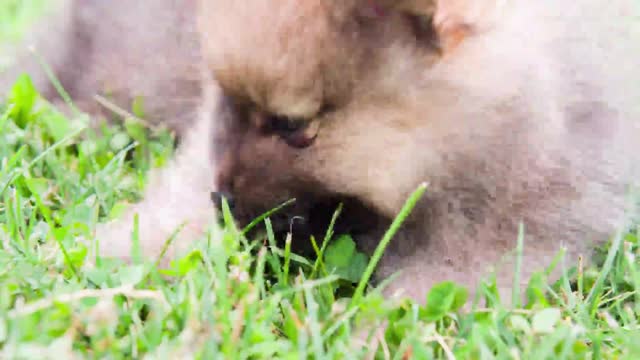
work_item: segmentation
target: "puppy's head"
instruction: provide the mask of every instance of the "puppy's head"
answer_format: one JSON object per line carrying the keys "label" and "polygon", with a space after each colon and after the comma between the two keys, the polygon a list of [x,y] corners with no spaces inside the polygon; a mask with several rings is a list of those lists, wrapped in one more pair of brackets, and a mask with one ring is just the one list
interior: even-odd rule
{"label": "puppy's head", "polygon": [[[345,209],[341,218],[346,231],[366,232],[387,221],[397,213],[409,193],[424,180],[428,167],[441,160],[428,151],[415,151],[429,141],[436,147],[445,140],[437,137],[438,123],[425,123],[425,108],[418,99],[416,79],[425,78],[428,71],[456,48],[473,29],[464,21],[464,16],[455,17],[447,16],[450,9],[430,0],[418,1],[320,0],[244,1],[202,1],[200,24],[207,69],[222,90],[215,126],[214,141],[218,190],[233,199],[235,219],[244,223],[286,201],[295,197],[295,204],[288,207],[274,223],[278,231],[289,230],[291,217],[301,216],[312,233],[324,231],[338,203],[344,203]],[[437,107],[446,108],[448,104],[434,100]]]}

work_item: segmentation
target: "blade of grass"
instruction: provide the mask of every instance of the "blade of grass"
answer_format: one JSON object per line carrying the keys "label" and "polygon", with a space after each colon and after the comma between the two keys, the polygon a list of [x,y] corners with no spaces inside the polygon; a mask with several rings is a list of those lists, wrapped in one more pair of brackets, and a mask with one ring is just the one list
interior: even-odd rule
{"label": "blade of grass", "polygon": [[285,242],[284,258],[285,262],[284,267],[284,277],[285,281],[288,281],[289,275],[290,266],[291,254],[291,248],[292,238],[291,233],[288,233]]}
{"label": "blade of grass", "polygon": [[258,224],[264,220],[265,218],[269,217],[274,213],[287,206],[295,202],[296,200],[295,198],[289,200],[278,206],[261,215],[248,224],[245,228],[241,231],[242,235],[245,235]]}
{"label": "blade of grass", "polygon": [[83,132],[86,128],[86,126],[82,126],[69,134],[43,151],[43,152],[39,154],[30,162],[26,166],[15,172],[8,179],[3,186],[2,190],[0,190],[0,194],[4,194],[7,188],[10,186],[17,176],[24,174],[24,172],[30,169],[37,163],[43,159],[49,154],[58,148],[64,145],[68,141]]}
{"label": "blade of grass", "polygon": [[49,80],[65,103],[73,110],[76,115],[81,114],[81,112],[75,105],[72,100],[70,95],[66,91],[58,79],[53,72],[50,66],[46,62],[43,57],[39,54],[35,48],[31,47],[30,50],[33,53],[41,67],[42,67]]}
{"label": "blade of grass", "polygon": [[160,253],[154,263],[154,267],[159,267],[160,264],[165,255],[171,245],[177,237],[180,231],[185,227],[186,223],[186,221],[182,222],[164,243]]}
{"label": "blade of grass", "polygon": [[264,272],[266,260],[266,248],[262,247],[259,252],[257,261],[254,282],[259,287],[259,291],[261,298],[267,297],[267,290],[265,286]]}
{"label": "blade of grass", "polygon": [[622,243],[623,235],[622,231],[618,230],[615,235],[613,241],[609,250],[604,264],[597,278],[588,295],[586,301],[587,304],[590,304],[591,311],[594,312],[596,307],[597,301],[594,300],[601,295],[604,283],[606,279],[612,268],[614,261]]}
{"label": "blade of grass", "polygon": [[522,222],[519,224],[519,228],[517,241],[516,256],[515,272],[514,276],[512,298],[512,308],[520,307],[520,298],[521,300],[520,292],[521,285],[520,283],[523,252],[524,240],[524,225]]}
{"label": "blade of grass", "polygon": [[305,298],[307,305],[307,322],[311,338],[313,349],[314,354],[316,359],[320,359],[324,358],[324,349],[322,341],[321,327],[318,316],[319,308],[318,304],[315,300],[309,288],[305,288],[304,291]]}
{"label": "blade of grass", "polygon": [[[277,246],[271,222],[269,218],[265,218],[265,226],[267,234],[267,240],[271,249],[272,254],[277,247]],[[275,263],[273,267],[279,282],[282,284],[285,284],[287,279],[283,274],[282,265],[280,259],[280,257],[276,255],[269,258]]]}
{"label": "blade of grass", "polygon": [[350,303],[350,307],[356,305],[362,297],[366,286],[383,254],[388,244],[395,235],[418,202],[423,195],[427,188],[427,184],[422,182],[418,187],[410,196],[392,223],[390,227],[375,250],[373,255],[355,291]]}
{"label": "blade of grass", "polygon": [[[66,263],[74,276],[79,281],[83,280],[82,279],[74,265],[64,244],[62,239],[53,231],[53,237],[57,243],[61,250]],[[37,206],[45,220],[52,228],[55,226],[55,223],[51,217],[51,214],[49,210],[44,204],[39,194],[34,193],[33,195]]]}
{"label": "blade of grass", "polygon": [[333,229],[338,218],[342,211],[343,205],[341,202],[338,207],[334,213],[330,222],[329,227],[326,233],[321,246],[320,249],[316,249],[317,247],[314,240],[314,248],[317,257],[310,277],[312,278],[315,277],[317,271],[320,264],[322,264],[324,251],[325,251],[328,244],[333,235]]}

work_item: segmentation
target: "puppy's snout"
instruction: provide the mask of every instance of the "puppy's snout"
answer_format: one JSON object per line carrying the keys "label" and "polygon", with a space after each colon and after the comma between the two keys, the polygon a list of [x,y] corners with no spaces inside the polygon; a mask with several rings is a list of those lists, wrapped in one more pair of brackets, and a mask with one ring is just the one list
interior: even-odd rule
{"label": "puppy's snout", "polygon": [[222,208],[223,199],[225,199],[230,209],[233,210],[235,206],[235,203],[233,197],[229,192],[223,191],[215,191],[211,193],[211,199],[217,209],[221,210]]}

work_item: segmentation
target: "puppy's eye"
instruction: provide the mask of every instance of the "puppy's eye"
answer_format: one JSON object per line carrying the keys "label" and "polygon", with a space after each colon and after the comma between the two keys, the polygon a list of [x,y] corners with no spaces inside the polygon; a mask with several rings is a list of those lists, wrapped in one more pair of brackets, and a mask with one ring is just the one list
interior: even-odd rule
{"label": "puppy's eye", "polygon": [[282,116],[270,115],[267,119],[267,125],[270,131],[276,134],[284,140],[289,146],[297,148],[305,148],[311,145],[314,141],[317,135],[318,129],[318,125],[317,121],[308,122],[301,119],[294,119]]}

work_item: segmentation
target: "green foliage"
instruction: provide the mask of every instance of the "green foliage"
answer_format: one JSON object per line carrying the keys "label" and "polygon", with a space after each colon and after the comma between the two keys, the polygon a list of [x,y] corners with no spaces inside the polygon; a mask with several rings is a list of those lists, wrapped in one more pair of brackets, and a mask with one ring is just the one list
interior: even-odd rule
{"label": "green foliage", "polygon": [[357,283],[362,276],[367,265],[367,258],[365,254],[356,251],[356,245],[352,238],[348,235],[342,235],[333,241],[327,248],[324,254],[325,258],[324,263],[330,273],[334,273],[342,279],[355,283]]}
{"label": "green foliage", "polygon": [[434,286],[430,291],[427,297],[426,308],[421,313],[421,318],[426,321],[434,321],[439,320],[448,314],[457,311],[464,305],[468,298],[468,290],[458,286],[455,283],[447,281]]}
{"label": "green foliage", "polygon": [[10,42],[20,40],[26,28],[38,19],[38,18],[49,5],[47,0],[4,0],[0,6],[0,46],[3,41]]}

